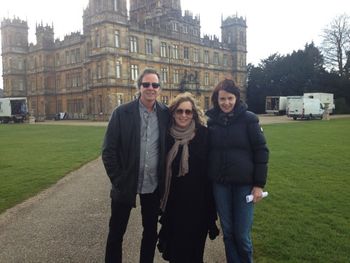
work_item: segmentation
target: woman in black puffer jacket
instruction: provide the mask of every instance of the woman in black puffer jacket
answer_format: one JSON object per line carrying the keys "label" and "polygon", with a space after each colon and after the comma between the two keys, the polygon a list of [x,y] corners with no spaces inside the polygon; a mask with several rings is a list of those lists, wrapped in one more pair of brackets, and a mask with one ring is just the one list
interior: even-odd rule
{"label": "woman in black puffer jacket", "polygon": [[[254,113],[247,111],[247,105],[240,101],[240,91],[233,81],[226,79],[218,84],[214,90],[211,99],[214,107],[206,113],[209,118],[208,123],[210,144],[209,145],[209,175],[213,182],[215,200],[223,231],[225,248],[227,262],[252,262],[253,257],[252,252],[251,229],[253,221],[253,214],[254,204],[262,199],[263,188],[266,182],[269,151],[266,145],[266,141],[262,129],[259,124],[259,119]],[[253,196],[253,203],[247,203],[245,197],[251,193]]]}

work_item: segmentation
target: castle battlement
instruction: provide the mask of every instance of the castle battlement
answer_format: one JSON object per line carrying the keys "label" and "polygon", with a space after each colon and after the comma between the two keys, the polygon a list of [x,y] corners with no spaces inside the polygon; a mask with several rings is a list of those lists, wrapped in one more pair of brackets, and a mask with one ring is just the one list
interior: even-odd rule
{"label": "castle battlement", "polygon": [[223,20],[222,21],[222,26],[226,26],[239,25],[246,27],[246,18],[245,20],[242,16],[240,17],[239,17],[236,15],[232,16],[230,16]]}
{"label": "castle battlement", "polygon": [[22,20],[17,17],[18,18],[12,18],[14,19],[7,18],[3,19],[1,23],[1,27],[12,26],[24,27],[28,28],[28,26],[27,21]]}
{"label": "castle battlement", "polygon": [[36,27],[36,33],[45,33],[43,34],[48,33],[52,34],[54,33],[54,29],[53,25],[51,26],[50,27],[47,23],[45,26],[41,23],[42,24],[37,24]]}

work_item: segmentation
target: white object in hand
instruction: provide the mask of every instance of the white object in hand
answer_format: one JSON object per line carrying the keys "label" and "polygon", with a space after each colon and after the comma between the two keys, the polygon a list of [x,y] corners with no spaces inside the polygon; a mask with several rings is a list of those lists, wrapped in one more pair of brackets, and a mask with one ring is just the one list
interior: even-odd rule
{"label": "white object in hand", "polygon": [[[252,195],[247,195],[246,198],[246,202],[248,203],[253,201],[254,196],[251,194]],[[268,196],[268,192],[262,192],[262,198],[263,198]]]}

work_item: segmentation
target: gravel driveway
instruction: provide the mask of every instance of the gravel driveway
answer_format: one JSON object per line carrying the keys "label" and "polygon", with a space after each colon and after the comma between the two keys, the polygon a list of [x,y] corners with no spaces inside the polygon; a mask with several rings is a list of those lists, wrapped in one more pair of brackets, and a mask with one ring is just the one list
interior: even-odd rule
{"label": "gravel driveway", "polygon": [[[105,244],[108,228],[108,221],[110,213],[110,202],[109,193],[110,185],[104,170],[100,157],[66,176],[55,185],[47,190],[0,215],[0,263],[25,262],[60,262],[64,263],[71,262],[103,262]],[[127,232],[124,238],[124,262],[133,263],[138,262],[141,232],[140,206],[132,210]],[[224,250],[221,236],[214,241],[208,240],[205,257],[207,262],[224,262]],[[155,263],[164,262],[157,251]]]}

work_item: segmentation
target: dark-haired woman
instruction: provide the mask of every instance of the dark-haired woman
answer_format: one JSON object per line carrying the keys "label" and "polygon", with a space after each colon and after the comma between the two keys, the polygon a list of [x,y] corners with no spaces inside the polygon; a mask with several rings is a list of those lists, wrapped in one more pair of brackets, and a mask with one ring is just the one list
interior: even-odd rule
{"label": "dark-haired woman", "polygon": [[202,263],[206,238],[208,233],[211,239],[215,238],[218,234],[218,230],[215,223],[216,217],[215,203],[212,191],[212,185],[207,175],[207,160],[208,144],[207,129],[204,125],[205,121],[203,112],[197,105],[194,97],[190,93],[186,92],[178,95],[172,103],[169,108],[172,118],[172,122],[167,139],[167,143],[168,153],[166,163],[165,193],[161,200],[161,208],[163,212],[161,219],[162,227],[160,231],[158,248],[163,254],[163,258],[173,263]]}
{"label": "dark-haired woman", "polygon": [[[213,106],[206,114],[209,118],[208,120],[209,138],[209,175],[213,182],[213,189],[217,208],[222,228],[227,262],[232,263],[247,263],[252,262],[253,258],[252,251],[251,230],[253,222],[253,216],[254,204],[262,199],[263,188],[266,182],[269,151],[267,147],[265,138],[257,116],[254,113],[247,111],[247,106],[240,99],[240,90],[232,80],[226,79],[218,84],[214,90],[211,98]],[[253,195],[253,202],[249,203],[246,202],[246,196],[251,194]]]}

